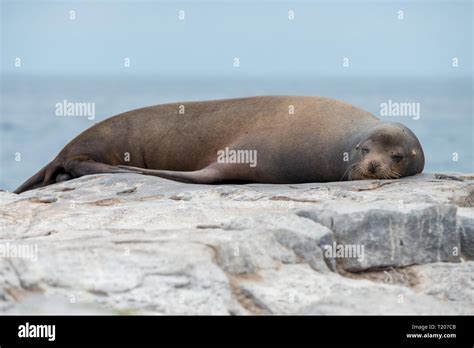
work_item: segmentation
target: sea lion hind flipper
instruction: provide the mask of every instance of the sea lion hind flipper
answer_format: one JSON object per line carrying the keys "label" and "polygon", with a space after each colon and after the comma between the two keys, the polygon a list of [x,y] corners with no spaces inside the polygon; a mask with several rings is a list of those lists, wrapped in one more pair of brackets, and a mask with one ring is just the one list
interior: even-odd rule
{"label": "sea lion hind flipper", "polygon": [[30,190],[50,185],[54,183],[65,181],[85,175],[108,173],[139,173],[139,171],[133,171],[119,168],[116,166],[94,161],[82,156],[77,159],[71,159],[64,168],[59,162],[61,161],[53,161],[44,167],[20,186],[13,192],[18,194]]}
{"label": "sea lion hind flipper", "polygon": [[98,174],[113,173],[141,173],[137,171],[128,170],[124,168],[120,168],[116,166],[90,160],[73,160],[68,162],[67,168],[67,172],[74,178],[80,177],[86,175]]}
{"label": "sea lion hind flipper", "polygon": [[18,194],[19,194],[26,191],[39,187],[43,185],[44,176],[46,171],[47,166],[38,171],[35,175],[31,177],[16,189],[12,192]]}
{"label": "sea lion hind flipper", "polygon": [[199,170],[193,171],[179,171],[161,170],[147,169],[135,167],[120,165],[117,167],[130,170],[139,173],[147,175],[157,176],[163,178],[185,183],[206,184],[210,184],[217,183],[225,179],[223,174],[224,172],[222,166],[217,166],[214,162],[214,164]]}
{"label": "sea lion hind flipper", "polygon": [[18,194],[23,192],[41,187],[46,186],[52,183],[51,178],[55,172],[61,168],[61,167],[57,162],[53,160],[53,161],[49,163],[40,170],[21,185],[17,189],[12,192]]}

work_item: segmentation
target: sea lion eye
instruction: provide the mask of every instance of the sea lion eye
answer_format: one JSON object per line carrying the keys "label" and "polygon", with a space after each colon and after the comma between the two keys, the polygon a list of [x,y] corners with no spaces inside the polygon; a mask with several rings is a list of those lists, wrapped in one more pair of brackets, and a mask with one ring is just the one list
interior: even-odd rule
{"label": "sea lion eye", "polygon": [[369,153],[369,149],[367,148],[362,148],[361,150],[363,155],[365,155]]}
{"label": "sea lion eye", "polygon": [[403,156],[401,155],[395,155],[391,157],[393,158],[392,159],[396,162],[401,162],[399,161],[403,160]]}

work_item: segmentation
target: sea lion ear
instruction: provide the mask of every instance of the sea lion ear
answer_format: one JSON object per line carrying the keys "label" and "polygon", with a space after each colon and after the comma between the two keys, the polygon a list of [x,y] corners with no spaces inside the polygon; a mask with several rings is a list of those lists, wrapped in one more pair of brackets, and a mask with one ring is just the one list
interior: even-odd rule
{"label": "sea lion ear", "polygon": [[416,150],[414,149],[412,149],[411,154],[414,158],[417,154]]}
{"label": "sea lion ear", "polygon": [[356,150],[358,150],[360,146],[360,143],[358,143],[355,147]]}

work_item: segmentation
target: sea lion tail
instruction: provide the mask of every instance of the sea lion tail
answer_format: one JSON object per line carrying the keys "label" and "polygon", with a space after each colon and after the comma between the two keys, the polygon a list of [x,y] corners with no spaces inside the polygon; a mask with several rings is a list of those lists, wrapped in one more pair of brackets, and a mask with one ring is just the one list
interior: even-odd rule
{"label": "sea lion tail", "polygon": [[12,192],[18,194],[26,191],[34,189],[40,187],[46,186],[54,182],[50,179],[56,171],[62,167],[56,160],[53,160],[26,181],[15,190]]}

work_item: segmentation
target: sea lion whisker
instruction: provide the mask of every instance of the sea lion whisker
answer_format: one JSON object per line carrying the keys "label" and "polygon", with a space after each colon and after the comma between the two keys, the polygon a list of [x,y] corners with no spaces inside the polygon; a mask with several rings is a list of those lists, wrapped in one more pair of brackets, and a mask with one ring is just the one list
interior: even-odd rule
{"label": "sea lion whisker", "polygon": [[354,163],[348,167],[343,174],[340,180],[338,181],[342,181],[344,177],[348,172],[349,170],[349,180],[352,180],[350,179],[351,175],[351,169],[358,163]]}
{"label": "sea lion whisker", "polygon": [[390,178],[392,178],[396,179],[401,177],[401,176],[398,172],[391,170],[389,173]]}

